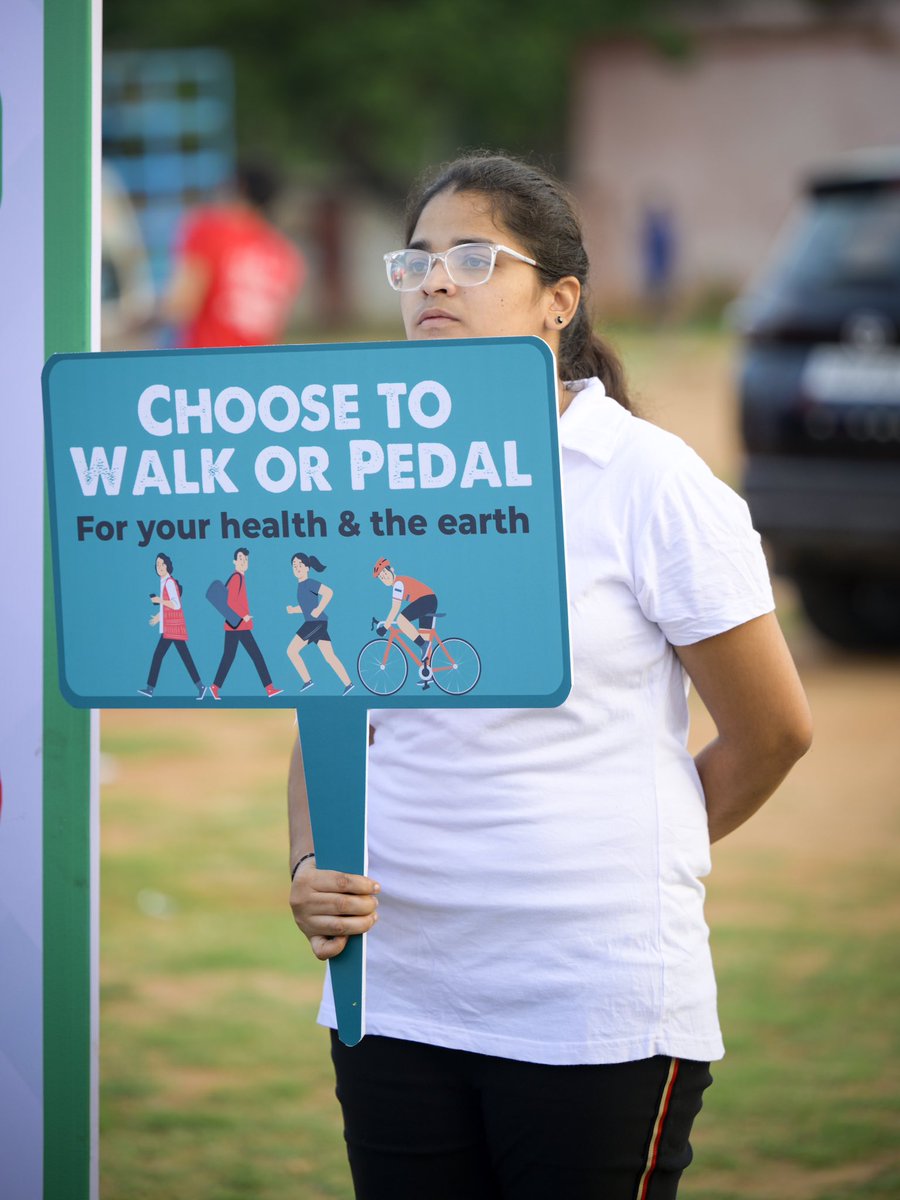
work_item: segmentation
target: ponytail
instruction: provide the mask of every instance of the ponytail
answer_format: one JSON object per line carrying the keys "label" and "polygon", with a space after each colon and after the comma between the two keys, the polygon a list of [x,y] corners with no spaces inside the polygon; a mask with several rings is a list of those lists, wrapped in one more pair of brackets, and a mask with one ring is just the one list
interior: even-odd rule
{"label": "ponytail", "polygon": [[618,355],[611,345],[594,332],[583,296],[573,319],[562,332],[560,343],[559,364],[560,377],[565,381],[588,378],[594,376],[599,378],[607,394],[628,410],[632,411],[627,382],[622,364]]}
{"label": "ponytail", "polygon": [[296,552],[292,557],[292,562],[298,559],[306,566],[318,572],[324,571],[326,568],[325,564],[322,564],[315,556],[306,554],[302,552]]}

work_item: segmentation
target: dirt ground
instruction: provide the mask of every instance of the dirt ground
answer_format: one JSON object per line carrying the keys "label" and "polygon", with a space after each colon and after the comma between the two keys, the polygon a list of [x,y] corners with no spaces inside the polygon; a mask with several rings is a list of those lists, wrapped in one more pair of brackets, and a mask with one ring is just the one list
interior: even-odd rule
{"label": "dirt ground", "polygon": [[[764,884],[768,868],[774,884],[788,877],[803,896],[822,906],[825,921],[850,931],[861,916],[841,903],[849,882],[871,873],[890,880],[900,831],[900,659],[855,656],[829,646],[806,625],[790,584],[776,579],[779,614],[809,696],[815,723],[814,747],[759,815],[715,848],[707,909],[715,943],[719,928],[757,922],[769,902]],[[733,349],[721,335],[661,333],[655,343],[644,336],[620,339],[640,414],[684,437],[728,483],[740,484],[741,460],[732,380]],[[180,765],[183,786],[218,758],[217,770],[229,772],[229,789],[190,788],[193,808],[212,790],[221,810],[223,792],[236,797],[261,771],[280,780],[291,734],[289,713],[254,714],[262,720],[245,721],[239,713],[219,714],[154,713],[153,727],[161,738],[179,730],[196,751],[194,763]],[[740,1195],[750,1200],[769,1200],[789,1196],[802,1200],[862,1195],[877,1174],[879,1162],[868,1161],[847,1167],[805,1168],[784,1161],[742,1179]],[[864,916],[868,928],[887,933],[900,925],[900,885],[886,887],[880,905],[867,904]],[[121,739],[143,719],[141,734],[147,737],[146,715],[124,710],[104,715],[107,730]],[[115,856],[136,833],[121,826],[104,830],[104,851]],[[693,744],[696,749],[713,735],[709,718],[695,699]],[[284,905],[283,891],[252,898],[275,911]],[[734,1176],[725,1172],[721,1189],[703,1195],[729,1196]],[[209,1081],[201,1073],[193,1084],[202,1091]],[[796,971],[808,968],[798,947]],[[715,1184],[715,1167],[706,1167],[706,1181]],[[241,884],[231,866],[230,886]],[[121,763],[122,772],[138,766]]]}
{"label": "dirt ground", "polygon": [[[715,849],[716,878],[738,880],[746,858],[790,852],[793,869],[807,876],[811,888],[830,888],[836,876],[869,862],[890,861],[900,838],[900,659],[856,656],[832,647],[806,625],[789,581],[775,580],[779,615],[808,692],[815,723],[815,745],[763,812]],[[685,439],[721,477],[736,486],[740,482],[741,457],[733,379],[734,347],[719,334],[672,332],[661,332],[656,339],[623,335],[617,345],[626,363],[637,411]],[[693,743],[696,749],[712,735],[712,727],[699,702],[694,702]],[[730,905],[739,889],[713,885],[710,896],[713,923],[717,905]],[[107,717],[122,728],[135,714],[123,712]],[[176,724],[184,718],[175,712],[157,716],[164,725],[168,716]],[[898,887],[892,917],[895,921],[900,913],[900,891]]]}
{"label": "dirt ground", "polygon": [[[793,844],[798,864],[808,861],[815,876],[823,863],[848,865],[897,845],[900,813],[900,657],[855,656],[832,647],[806,625],[789,581],[775,580],[779,615],[808,691],[816,729],[814,749],[795,770],[763,815],[729,838],[716,852],[723,862],[749,849],[761,852]],[[742,470],[734,380],[735,353],[730,340],[717,333],[662,331],[656,338],[625,334],[612,338],[625,362],[638,413],[684,438],[724,480],[738,487]],[[694,742],[698,747],[712,732],[706,714],[695,704]],[[127,722],[128,714],[120,713],[113,719]]]}

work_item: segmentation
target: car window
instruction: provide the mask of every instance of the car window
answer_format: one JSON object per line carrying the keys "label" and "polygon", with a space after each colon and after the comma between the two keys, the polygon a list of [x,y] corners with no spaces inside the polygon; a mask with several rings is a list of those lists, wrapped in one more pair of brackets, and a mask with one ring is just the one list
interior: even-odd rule
{"label": "car window", "polygon": [[900,191],[887,191],[835,193],[814,197],[777,260],[766,283],[794,288],[825,288],[864,283],[888,283],[900,280]]}

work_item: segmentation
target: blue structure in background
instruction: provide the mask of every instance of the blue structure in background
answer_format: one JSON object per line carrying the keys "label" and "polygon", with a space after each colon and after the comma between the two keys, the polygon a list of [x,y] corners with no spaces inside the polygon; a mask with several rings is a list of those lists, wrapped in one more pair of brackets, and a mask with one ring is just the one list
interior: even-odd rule
{"label": "blue structure in background", "polygon": [[173,243],[185,209],[207,201],[233,177],[235,161],[234,111],[234,81],[231,61],[223,52],[210,49],[112,52],[104,56],[102,137],[104,158],[114,167],[133,201],[149,257],[154,286],[159,292],[168,278]]}

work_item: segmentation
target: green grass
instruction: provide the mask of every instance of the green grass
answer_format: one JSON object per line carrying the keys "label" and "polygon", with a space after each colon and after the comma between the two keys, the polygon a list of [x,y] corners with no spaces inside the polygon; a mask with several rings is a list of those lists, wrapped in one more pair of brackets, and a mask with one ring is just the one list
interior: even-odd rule
{"label": "green grass", "polygon": [[[325,1032],[314,1024],[323,967],[313,959],[288,912],[284,786],[292,716],[258,712],[177,713],[124,711],[103,717],[102,746],[110,767],[102,796],[101,965],[101,1198],[107,1200],[350,1200],[351,1194]],[[695,1162],[681,1188],[685,1200],[900,1200],[900,993],[895,808],[881,800],[879,838],[848,838],[848,848],[814,837],[825,858],[810,858],[801,822],[778,826],[785,809],[808,813],[828,804],[836,839],[854,827],[856,808],[872,823],[865,797],[826,787],[830,768],[819,766],[813,780],[778,798],[769,828],[787,830],[782,837],[728,841],[717,851],[708,902],[728,1057],[713,1067],[715,1081],[694,1131]],[[612,331],[637,382],[639,397],[691,440],[727,414],[728,341],[716,332],[698,328],[651,338],[638,329]],[[826,692],[820,723],[820,750],[827,763],[872,756],[876,742],[846,742],[843,723]],[[885,798],[896,792],[896,770],[885,759],[876,779],[863,761],[854,770]],[[735,464],[726,445],[716,469],[734,478]],[[822,687],[823,669],[814,665],[810,683]],[[708,446],[717,455],[723,442],[718,431]],[[877,671],[871,682],[890,695]]]}
{"label": "green grass", "polygon": [[[290,718],[242,712],[210,726],[169,713],[149,718],[121,712],[104,717],[103,747],[117,767],[102,796],[101,1019],[101,1196],[129,1200],[229,1200],[294,1195],[318,1199],[350,1196],[338,1111],[334,1101],[326,1034],[314,1022],[322,970],[294,929],[287,904],[283,771],[290,742]],[[252,789],[242,790],[231,754],[240,754],[242,774],[255,776]],[[243,729],[240,751],[225,729]]]}
{"label": "green grass", "polygon": [[105,753],[118,758],[130,758],[136,756],[145,758],[149,755],[190,755],[195,751],[189,736],[173,728],[141,730],[120,729],[114,728],[104,736],[103,748]]}
{"label": "green grass", "polygon": [[[101,1195],[109,1200],[242,1200],[294,1196],[350,1199],[350,1188],[325,1036],[314,1022],[321,970],[294,929],[286,905],[283,776],[289,729],[266,714],[228,714],[218,754],[197,759],[166,757],[169,784],[161,789],[154,767],[171,725],[194,742],[215,734],[177,714],[105,716],[104,748],[127,746],[128,760],[103,795],[101,1094]],[[798,1196],[824,1200],[900,1196],[900,1161],[896,1152],[900,1010],[896,934],[883,912],[897,897],[889,847],[833,886],[800,884],[793,879],[791,854],[747,853],[735,878],[713,883],[710,909],[726,904],[731,915],[716,923],[713,936],[728,1057],[714,1068],[715,1082],[695,1131],[696,1164],[685,1178],[682,1194],[702,1200]],[[254,787],[242,792],[229,756],[238,722],[245,726],[241,754],[253,746]],[[168,900],[162,911],[146,903],[147,892]]]}
{"label": "green grass", "polygon": [[[721,1015],[728,1051],[725,1061],[713,1066],[715,1084],[694,1139],[699,1164],[688,1178],[687,1195],[707,1200],[746,1196],[806,1196],[820,1200],[846,1200],[859,1196],[900,1196],[900,1158],[897,1135],[900,1092],[900,965],[895,922],[884,919],[885,907],[897,909],[897,880],[889,846],[883,853],[838,879],[828,880],[824,869],[818,887],[794,878],[790,848],[779,855],[746,855],[744,885],[715,883],[710,900]],[[743,900],[739,918],[715,922],[717,892],[728,891],[728,904]],[[739,894],[749,881],[759,898]]]}

